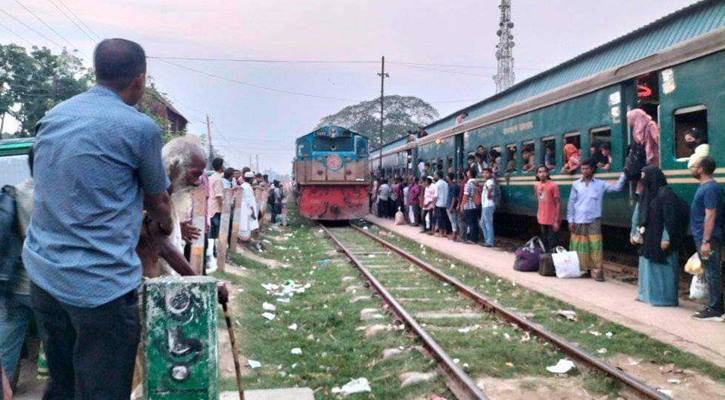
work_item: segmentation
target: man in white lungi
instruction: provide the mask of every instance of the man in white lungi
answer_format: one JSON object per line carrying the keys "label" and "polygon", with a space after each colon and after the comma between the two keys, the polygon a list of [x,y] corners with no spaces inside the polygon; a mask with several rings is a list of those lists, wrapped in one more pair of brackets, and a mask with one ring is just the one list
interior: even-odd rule
{"label": "man in white lungi", "polygon": [[240,224],[240,238],[244,241],[248,241],[250,238],[253,231],[259,228],[258,218],[259,212],[258,205],[251,184],[254,178],[254,173],[248,170],[243,177],[244,181],[241,186],[242,192],[242,198]]}

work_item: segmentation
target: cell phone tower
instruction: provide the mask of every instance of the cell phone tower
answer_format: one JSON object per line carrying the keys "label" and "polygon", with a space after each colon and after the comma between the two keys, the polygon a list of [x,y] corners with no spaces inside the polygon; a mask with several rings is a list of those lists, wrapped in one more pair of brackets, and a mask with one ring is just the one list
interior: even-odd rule
{"label": "cell phone tower", "polygon": [[511,20],[511,0],[501,0],[500,8],[501,14],[497,36],[499,36],[499,42],[496,46],[497,49],[495,54],[498,61],[498,68],[497,73],[493,78],[496,85],[496,93],[501,92],[507,89],[513,85],[515,80],[513,50],[514,44],[512,31],[514,24]]}

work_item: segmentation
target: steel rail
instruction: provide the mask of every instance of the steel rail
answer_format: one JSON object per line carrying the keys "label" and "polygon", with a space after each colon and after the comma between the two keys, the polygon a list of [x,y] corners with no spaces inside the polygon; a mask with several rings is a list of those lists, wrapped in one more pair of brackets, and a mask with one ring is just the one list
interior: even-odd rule
{"label": "steel rail", "polygon": [[481,400],[490,400],[475,384],[471,378],[462,370],[434,339],[394,297],[370,272],[344,244],[336,237],[332,233],[326,226],[320,225],[337,247],[343,251],[365,278],[391,308],[401,320],[405,322],[416,335],[420,337],[426,347],[442,364],[447,374],[453,379],[457,389],[461,390],[465,396],[470,399]]}
{"label": "steel rail", "polygon": [[572,343],[550,331],[541,325],[528,320],[524,317],[504,307],[478,292],[473,288],[448,275],[410,253],[358,227],[352,226],[359,232],[401,256],[436,277],[452,286],[456,287],[461,293],[475,301],[485,309],[531,333],[551,343],[569,356],[587,365],[603,372],[622,383],[642,398],[657,400],[674,400],[673,398],[644,383],[623,371],[610,365],[582,350]]}

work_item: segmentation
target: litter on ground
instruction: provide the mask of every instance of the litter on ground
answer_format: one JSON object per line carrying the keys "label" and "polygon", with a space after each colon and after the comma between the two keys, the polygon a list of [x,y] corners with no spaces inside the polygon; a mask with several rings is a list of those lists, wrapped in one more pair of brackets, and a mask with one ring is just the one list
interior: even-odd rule
{"label": "litter on ground", "polygon": [[554,374],[565,374],[575,367],[575,365],[572,361],[565,359],[560,359],[556,365],[547,367],[547,371]]}
{"label": "litter on ground", "polygon": [[557,311],[557,314],[569,320],[573,321],[577,321],[577,316],[575,311],[571,310],[561,310],[561,309]]}
{"label": "litter on ground", "polygon": [[291,354],[297,355],[301,355],[302,354],[302,350],[299,348],[294,348],[291,350]]}
{"label": "litter on ground", "polygon": [[276,315],[268,312],[266,312],[261,315],[266,319],[270,321],[274,320],[276,317]]}
{"label": "litter on ground", "polygon": [[332,388],[331,392],[334,394],[339,394],[344,397],[354,393],[371,392],[371,388],[369,382],[366,378],[361,378],[350,381],[341,388],[337,387]]}
{"label": "litter on ground", "polygon": [[265,302],[263,304],[263,309],[266,311],[275,311],[277,307],[272,304]]}
{"label": "litter on ground", "polygon": [[247,359],[247,363],[250,368],[255,369],[261,367],[261,362],[254,360],[249,359],[248,361]]}

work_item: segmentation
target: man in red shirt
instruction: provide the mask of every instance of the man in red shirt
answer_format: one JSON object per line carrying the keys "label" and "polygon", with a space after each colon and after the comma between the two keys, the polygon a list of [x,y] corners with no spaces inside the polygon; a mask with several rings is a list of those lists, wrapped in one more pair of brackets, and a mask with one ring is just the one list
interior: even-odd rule
{"label": "man in red shirt", "polygon": [[536,176],[537,180],[534,186],[535,194],[538,200],[538,205],[537,220],[540,225],[541,237],[548,252],[551,251],[559,244],[559,231],[561,218],[560,209],[560,198],[558,185],[550,179],[548,167],[542,165],[537,168]]}

